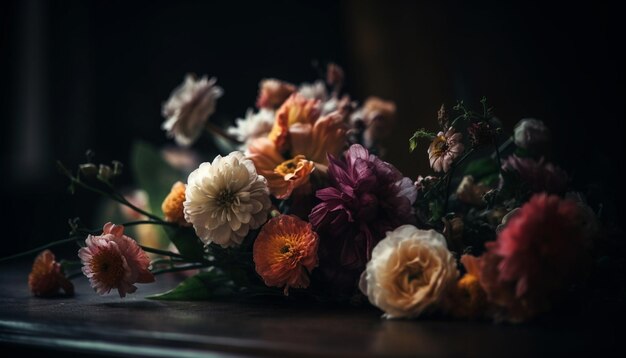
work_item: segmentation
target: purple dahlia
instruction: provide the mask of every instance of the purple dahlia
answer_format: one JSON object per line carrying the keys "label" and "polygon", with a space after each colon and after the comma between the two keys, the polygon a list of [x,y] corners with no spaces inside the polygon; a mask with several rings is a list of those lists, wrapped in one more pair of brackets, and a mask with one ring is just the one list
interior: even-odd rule
{"label": "purple dahlia", "polygon": [[515,155],[511,155],[502,163],[502,169],[509,172],[516,172],[519,176],[528,186],[531,191],[535,193],[544,192],[555,194],[563,194],[567,189],[569,179],[566,173],[559,167],[547,161],[542,157],[539,161],[529,158],[522,158]]}
{"label": "purple dahlia", "polygon": [[415,223],[416,219],[412,205],[416,200],[417,191],[411,179],[405,177],[392,165],[371,154],[362,145],[354,144],[345,153],[343,161],[329,155],[329,163],[328,172],[331,186],[317,191],[315,196],[322,201],[313,208],[309,218],[314,227],[321,235],[321,269],[326,258],[333,266],[361,273],[370,258],[373,247],[390,231],[401,225]]}

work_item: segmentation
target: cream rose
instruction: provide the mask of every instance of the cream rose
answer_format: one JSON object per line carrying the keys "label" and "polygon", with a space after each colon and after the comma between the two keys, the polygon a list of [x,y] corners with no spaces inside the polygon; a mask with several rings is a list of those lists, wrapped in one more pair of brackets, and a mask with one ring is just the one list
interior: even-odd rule
{"label": "cream rose", "polygon": [[445,290],[453,284],[458,276],[455,260],[446,245],[445,238],[439,233],[433,230],[421,230],[411,225],[405,225],[397,228],[393,231],[388,232],[386,237],[374,247],[371,258],[361,278],[360,288],[363,293],[367,295],[370,302],[385,312],[385,317],[390,318],[416,317],[439,302]]}

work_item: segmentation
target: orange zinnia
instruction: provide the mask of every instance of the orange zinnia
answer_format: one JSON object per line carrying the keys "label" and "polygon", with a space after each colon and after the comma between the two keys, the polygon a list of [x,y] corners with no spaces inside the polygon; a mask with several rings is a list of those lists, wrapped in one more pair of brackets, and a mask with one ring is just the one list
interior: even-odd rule
{"label": "orange zinnia", "polygon": [[307,160],[304,155],[296,155],[294,158],[287,160],[277,151],[272,141],[266,138],[258,138],[249,145],[247,156],[253,161],[258,174],[263,175],[267,180],[270,191],[277,199],[286,199],[291,195],[294,189],[306,186],[309,182],[309,176],[315,168],[315,164],[311,161]]}
{"label": "orange zinnia", "polygon": [[289,287],[300,288],[307,288],[310,282],[308,274],[317,266],[318,260],[317,252],[319,239],[317,234],[313,230],[311,224],[291,215],[282,215],[268,221],[263,227],[256,239],[253,249],[253,257],[257,272],[263,279],[267,286],[276,287],[284,287],[284,294],[288,295]]}

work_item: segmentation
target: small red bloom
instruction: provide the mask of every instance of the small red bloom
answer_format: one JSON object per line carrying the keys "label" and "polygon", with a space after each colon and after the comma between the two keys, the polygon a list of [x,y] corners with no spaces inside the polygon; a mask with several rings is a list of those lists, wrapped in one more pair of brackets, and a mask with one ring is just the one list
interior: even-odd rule
{"label": "small red bloom", "polygon": [[36,296],[45,297],[57,295],[62,288],[66,295],[74,295],[74,288],[72,283],[66,278],[61,269],[61,265],[55,261],[55,255],[49,250],[45,250],[38,255],[33,264],[32,270],[28,278],[28,282],[30,290]]}

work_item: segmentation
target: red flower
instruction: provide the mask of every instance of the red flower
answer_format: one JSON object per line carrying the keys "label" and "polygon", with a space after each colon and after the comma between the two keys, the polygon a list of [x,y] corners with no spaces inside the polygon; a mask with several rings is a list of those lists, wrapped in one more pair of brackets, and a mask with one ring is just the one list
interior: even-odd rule
{"label": "red flower", "polygon": [[477,262],[479,279],[490,301],[504,309],[503,318],[514,321],[524,320],[550,308],[551,302],[580,277],[585,264],[586,239],[580,226],[581,211],[575,202],[544,193],[533,196],[507,224],[496,240],[486,244],[487,251]]}
{"label": "red flower", "polygon": [[55,261],[55,255],[49,250],[45,250],[38,255],[33,264],[31,273],[29,274],[28,281],[31,292],[36,296],[44,297],[56,295],[61,288],[68,295],[73,295],[74,291],[73,284],[66,278],[61,269],[61,265]]}

